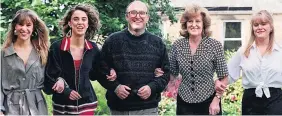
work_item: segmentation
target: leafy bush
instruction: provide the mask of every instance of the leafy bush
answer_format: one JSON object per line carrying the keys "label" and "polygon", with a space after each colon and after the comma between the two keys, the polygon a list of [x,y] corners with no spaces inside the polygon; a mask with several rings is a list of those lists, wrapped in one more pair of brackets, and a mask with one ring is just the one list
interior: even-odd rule
{"label": "leafy bush", "polygon": [[95,115],[110,115],[110,110],[107,105],[107,101],[105,97],[106,91],[106,89],[101,86],[97,81],[93,81],[95,82],[92,82],[92,84],[94,88],[96,95],[98,99],[98,107],[96,111],[95,110]]}
{"label": "leafy bush", "polygon": [[222,105],[223,111],[223,115],[241,115],[241,104],[243,92],[242,83],[242,79],[239,79],[238,81],[228,86],[228,87],[222,99]]}
{"label": "leafy bush", "polygon": [[[241,104],[243,92],[244,89],[242,87],[242,78],[239,79],[239,80],[232,84],[230,84],[224,94],[222,99],[222,103],[223,115],[241,115]],[[227,61],[228,62],[235,53],[237,51],[233,50],[229,50],[225,51],[225,57]]]}
{"label": "leafy bush", "polygon": [[176,114],[176,99],[172,97],[168,97],[167,95],[169,95],[164,92],[161,97],[161,101],[159,103],[158,110],[158,114],[161,116],[175,116]]}

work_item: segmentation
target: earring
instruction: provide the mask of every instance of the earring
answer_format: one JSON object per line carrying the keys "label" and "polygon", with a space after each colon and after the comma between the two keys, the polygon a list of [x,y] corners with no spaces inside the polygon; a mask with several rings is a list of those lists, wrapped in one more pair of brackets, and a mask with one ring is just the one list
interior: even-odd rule
{"label": "earring", "polygon": [[71,37],[72,33],[71,32],[71,28],[66,35],[66,37]]}
{"label": "earring", "polygon": [[32,36],[32,39],[37,39],[37,35],[38,35],[36,31],[34,31],[31,36]]}
{"label": "earring", "polygon": [[17,31],[15,29],[14,31],[14,35],[18,35]]}

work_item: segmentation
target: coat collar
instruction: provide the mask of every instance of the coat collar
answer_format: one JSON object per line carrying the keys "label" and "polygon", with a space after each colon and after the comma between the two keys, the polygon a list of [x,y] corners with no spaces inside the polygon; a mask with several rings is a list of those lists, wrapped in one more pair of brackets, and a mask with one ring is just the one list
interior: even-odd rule
{"label": "coat collar", "polygon": [[[70,50],[70,42],[71,42],[69,37],[64,37],[64,39],[62,41],[60,48],[61,50],[66,51]],[[92,44],[90,43],[91,42],[85,39],[85,49],[89,50],[93,48]]]}
{"label": "coat collar", "polygon": [[14,51],[13,43],[11,43],[11,45],[4,50],[4,57],[10,56],[11,55],[16,54],[15,49]]}
{"label": "coat collar", "polygon": [[[276,41],[274,41],[272,51],[274,51],[275,50],[280,52],[281,50],[281,48]],[[256,44],[254,41],[251,46],[252,49],[255,49],[257,45]]]}
{"label": "coat collar", "polygon": [[[33,47],[28,59],[25,69],[22,69],[26,71],[24,72],[28,72],[31,67],[34,63],[40,59],[40,57],[38,53],[34,47]],[[13,43],[11,43],[11,45],[4,50],[4,57],[8,57],[13,55],[17,53],[16,52],[14,49]]]}

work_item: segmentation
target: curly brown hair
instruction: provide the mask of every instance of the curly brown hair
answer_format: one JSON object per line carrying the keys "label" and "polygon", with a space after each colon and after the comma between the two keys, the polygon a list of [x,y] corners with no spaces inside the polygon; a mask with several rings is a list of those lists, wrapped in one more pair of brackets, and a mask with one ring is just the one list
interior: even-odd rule
{"label": "curly brown hair", "polygon": [[11,23],[8,31],[6,35],[6,39],[3,45],[3,49],[7,48],[8,47],[17,40],[17,36],[14,31],[15,29],[16,24],[21,24],[25,22],[26,21],[31,21],[33,24],[33,30],[32,34],[31,39],[30,39],[33,46],[39,54],[40,56],[42,65],[44,65],[47,63],[48,49],[49,47],[48,32],[49,34],[48,29],[45,24],[33,10],[27,9],[22,9],[18,11],[17,11]]}
{"label": "curly brown hair", "polygon": [[95,34],[101,26],[99,18],[99,14],[98,10],[94,6],[87,4],[80,4],[73,7],[68,10],[63,18],[59,24],[60,25],[62,26],[63,34],[65,36],[71,28],[68,24],[68,23],[71,19],[72,14],[73,16],[74,11],[79,10],[83,11],[87,14],[88,20],[89,21],[88,24],[89,26],[85,34],[85,39],[89,40],[90,39],[94,38]]}
{"label": "curly brown hair", "polygon": [[211,19],[207,9],[194,4],[190,6],[187,6],[185,9],[185,10],[182,15],[180,19],[181,26],[180,35],[184,37],[189,37],[189,34],[187,30],[187,23],[191,17],[192,18],[196,16],[199,15],[203,16],[202,17],[203,23],[203,29],[202,36],[205,37],[210,37],[211,35],[210,27],[211,25]]}

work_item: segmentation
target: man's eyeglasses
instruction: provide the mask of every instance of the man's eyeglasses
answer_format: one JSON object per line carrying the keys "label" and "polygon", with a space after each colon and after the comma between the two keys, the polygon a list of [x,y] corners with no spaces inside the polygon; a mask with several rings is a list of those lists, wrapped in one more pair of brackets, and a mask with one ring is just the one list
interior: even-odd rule
{"label": "man's eyeglasses", "polygon": [[139,11],[133,10],[128,12],[127,11],[128,16],[133,17],[137,17],[137,15],[138,13],[140,17],[145,17],[147,14],[147,12],[143,11]]}

